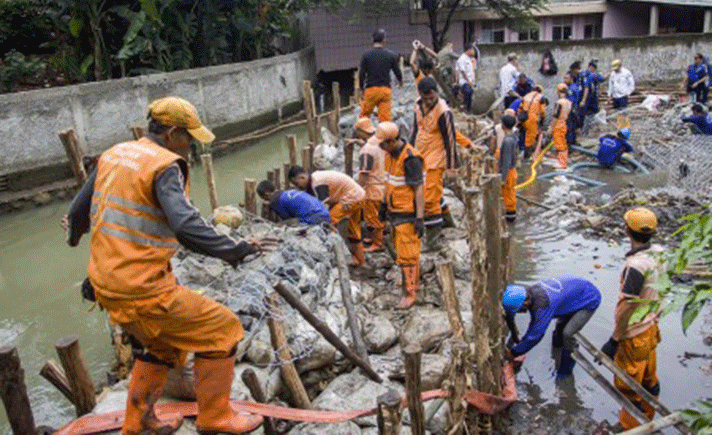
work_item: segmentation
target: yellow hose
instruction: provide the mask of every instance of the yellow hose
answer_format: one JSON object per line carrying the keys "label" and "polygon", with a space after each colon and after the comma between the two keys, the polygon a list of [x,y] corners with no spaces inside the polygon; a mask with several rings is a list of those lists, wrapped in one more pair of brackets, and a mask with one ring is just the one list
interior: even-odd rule
{"label": "yellow hose", "polygon": [[539,155],[533,162],[531,166],[531,174],[529,178],[524,182],[520,184],[515,186],[515,190],[519,191],[529,186],[534,183],[537,177],[537,173],[536,168],[543,159],[546,154],[550,148],[555,144],[552,140],[542,151]]}

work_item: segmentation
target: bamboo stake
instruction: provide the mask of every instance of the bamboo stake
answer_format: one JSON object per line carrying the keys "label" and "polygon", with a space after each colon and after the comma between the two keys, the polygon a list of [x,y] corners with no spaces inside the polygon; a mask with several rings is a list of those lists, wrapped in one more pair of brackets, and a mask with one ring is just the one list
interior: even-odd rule
{"label": "bamboo stake", "polygon": [[669,415],[642,425],[624,432],[620,432],[619,435],[648,435],[665,428],[675,425],[682,424],[684,420],[682,415],[679,411]]}
{"label": "bamboo stake", "polygon": [[360,104],[361,98],[361,90],[359,80],[359,73],[357,69],[355,72],[354,70],[354,98],[355,104]]}
{"label": "bamboo stake", "polygon": [[396,391],[389,389],[388,391],[377,398],[378,410],[377,424],[378,424],[379,435],[400,435],[402,422],[401,398]]}
{"label": "bamboo stake", "polygon": [[26,388],[24,373],[17,349],[13,347],[8,346],[0,348],[0,397],[5,407],[8,420],[14,435],[27,435],[36,433],[35,423]]}
{"label": "bamboo stake", "polygon": [[141,138],[145,135],[145,130],[143,127],[137,126],[133,126],[135,127],[130,127],[131,133],[135,140],[137,140]]}
{"label": "bamboo stake", "polygon": [[436,265],[436,270],[437,276],[443,291],[443,301],[446,307],[451,328],[453,332],[453,340],[465,340],[465,333],[455,286],[453,270],[451,263],[442,263]]}
{"label": "bamboo stake", "polygon": [[291,394],[294,405],[299,408],[306,409],[311,409],[312,407],[309,397],[296,369],[292,361],[292,353],[288,346],[286,334],[283,324],[276,317],[282,316],[279,308],[276,295],[273,294],[266,297],[270,313],[273,313],[268,319],[268,327],[269,327],[272,345],[276,352],[280,361],[280,374],[285,385]]}
{"label": "bamboo stake", "polygon": [[288,146],[289,150],[289,163],[293,166],[297,164],[297,139],[296,135],[287,135]]}
{"label": "bamboo stake", "polygon": [[332,131],[337,137],[339,134],[339,130],[340,116],[341,106],[340,85],[338,81],[333,81],[332,84],[333,116],[333,126]]}
{"label": "bamboo stake", "polygon": [[344,145],[344,164],[345,168],[344,173],[351,177],[353,176],[353,164],[354,144],[353,142],[349,142]]}
{"label": "bamboo stake", "polygon": [[324,338],[340,352],[357,366],[362,369],[369,378],[377,382],[381,383],[383,379],[372,369],[367,360],[363,360],[352,350],[329,328],[327,324],[312,313],[309,309],[292,291],[288,289],[284,283],[279,282],[274,285],[274,289],[286,300],[288,304],[297,310],[307,322],[311,324]]}
{"label": "bamboo stake", "polygon": [[214,176],[213,164],[212,155],[209,153],[201,154],[201,161],[204,168],[207,184],[211,206],[213,211],[219,207],[219,204],[216,186]]}
{"label": "bamboo stake", "polygon": [[66,375],[64,371],[55,360],[48,360],[40,371],[39,374],[59,390],[72,404],[76,405],[76,400]]}
{"label": "bamboo stake", "polygon": [[317,138],[317,132],[315,110],[312,90],[311,86],[311,82],[308,80],[304,80],[303,83],[304,110],[307,118],[307,126],[309,141],[316,142]]}
{"label": "bamboo stake", "polygon": [[310,172],[311,167],[310,160],[310,147],[304,147],[302,150],[302,166],[306,172]]}
{"label": "bamboo stake", "polygon": [[281,173],[280,175],[281,169],[279,168],[274,168],[272,172],[273,172],[273,182],[277,190],[281,190]]}
{"label": "bamboo stake", "polygon": [[59,357],[60,362],[66,374],[67,379],[75,400],[76,413],[78,417],[90,413],[96,404],[93,382],[89,374],[82,356],[77,336],[71,335],[59,340],[54,344]]}
{"label": "bamboo stake", "polygon": [[284,178],[283,183],[284,181],[284,189],[286,190],[290,188],[289,171],[292,165],[289,163],[284,163],[283,166],[283,170]]}
{"label": "bamboo stake", "polygon": [[83,158],[83,154],[81,149],[78,144],[78,139],[74,130],[72,128],[59,133],[59,137],[65,149],[65,151],[69,160],[71,168],[80,185],[83,185],[87,178],[88,178],[82,162]]}
{"label": "bamboo stake", "polygon": [[256,197],[256,181],[253,179],[244,179],[245,187],[244,197],[245,209],[246,211],[253,214],[257,214]]}
{"label": "bamboo stake", "polygon": [[411,431],[412,435],[425,435],[424,409],[421,397],[421,378],[420,374],[421,354],[421,350],[419,346],[410,343],[403,351],[405,363],[405,379],[407,399],[411,423]]}
{"label": "bamboo stake", "polygon": [[[253,398],[257,403],[267,403],[266,397],[255,373],[252,369],[248,368],[242,372],[241,378],[250,391]],[[263,421],[263,427],[265,435],[277,435],[272,419],[266,416]]]}
{"label": "bamboo stake", "polygon": [[451,360],[448,372],[447,380],[444,386],[448,394],[447,434],[452,435],[462,435],[465,429],[466,403],[464,399],[467,392],[472,388],[467,378],[471,378],[473,363],[472,352],[468,343],[461,339],[457,339],[452,342]]}

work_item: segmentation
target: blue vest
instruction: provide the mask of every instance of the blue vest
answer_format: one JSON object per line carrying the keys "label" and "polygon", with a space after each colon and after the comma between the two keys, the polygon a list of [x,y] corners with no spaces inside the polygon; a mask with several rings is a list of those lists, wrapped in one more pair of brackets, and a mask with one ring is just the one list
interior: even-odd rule
{"label": "blue vest", "polygon": [[600,145],[597,157],[599,164],[604,167],[612,167],[620,158],[624,152],[632,152],[632,147],[627,141],[608,135],[599,138]]}
{"label": "blue vest", "polygon": [[305,192],[297,190],[287,190],[282,192],[278,199],[270,203],[270,207],[284,220],[293,218],[297,218],[299,222],[310,225],[317,225],[324,222],[329,224],[331,220],[329,212],[324,204],[315,197]]}

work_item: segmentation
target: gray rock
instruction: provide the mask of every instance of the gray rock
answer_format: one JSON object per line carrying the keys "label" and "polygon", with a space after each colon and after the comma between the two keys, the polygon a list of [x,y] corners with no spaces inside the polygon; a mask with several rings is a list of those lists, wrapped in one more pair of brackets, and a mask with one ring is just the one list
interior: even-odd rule
{"label": "gray rock", "polygon": [[[440,354],[423,354],[421,357],[421,387],[423,391],[438,389],[440,388],[450,359]],[[399,366],[397,363],[392,365],[395,369],[390,375],[391,378],[400,380],[405,378],[404,367],[401,357]]]}
{"label": "gray rock", "polygon": [[375,353],[381,353],[387,350],[397,341],[398,337],[395,328],[387,318],[379,315],[374,317],[368,318],[363,325],[363,335],[364,341],[369,351]]}
{"label": "gray rock", "polygon": [[248,361],[260,367],[267,367],[274,359],[274,352],[271,345],[260,340],[253,339],[250,344],[247,350],[246,355]]}
{"label": "gray rock", "polygon": [[278,368],[259,368],[243,363],[236,366],[234,372],[234,376],[231,391],[231,400],[249,400],[254,401],[249,390],[241,378],[243,372],[247,369],[252,369],[255,373],[259,383],[268,401],[273,400],[277,395],[282,387],[280,374]]}
{"label": "gray rock", "polygon": [[326,434],[335,435],[361,435],[361,429],[354,423],[349,421],[337,424],[317,423],[301,423],[297,425],[288,432],[291,435],[322,435]]}
{"label": "gray rock", "polygon": [[423,352],[427,352],[433,349],[442,341],[451,335],[451,331],[446,312],[427,308],[411,309],[410,317],[401,336],[401,345],[404,347],[409,344],[416,344],[420,346]]}

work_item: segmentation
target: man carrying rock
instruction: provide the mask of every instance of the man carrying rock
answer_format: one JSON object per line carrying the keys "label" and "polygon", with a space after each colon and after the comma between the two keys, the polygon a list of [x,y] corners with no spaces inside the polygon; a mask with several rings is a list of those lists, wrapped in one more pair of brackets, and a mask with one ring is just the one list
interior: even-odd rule
{"label": "man carrying rock", "polygon": [[297,188],[314,196],[328,207],[332,222],[344,239],[348,241],[352,258],[352,266],[361,266],[365,261],[365,253],[362,241],[361,224],[364,201],[366,194],[364,189],[348,175],[335,171],[316,171],[309,175],[301,166],[291,166],[288,175],[290,180]]}
{"label": "man carrying rock", "polygon": [[389,121],[393,118],[391,114],[392,98],[390,72],[393,72],[400,86],[402,86],[402,75],[398,63],[398,56],[393,52],[384,48],[386,33],[384,29],[378,29],[373,34],[373,48],[364,53],[361,59],[359,69],[359,82],[364,91],[360,117],[370,117],[374,108],[378,107],[379,121]]}
{"label": "man carrying rock", "polygon": [[76,247],[82,235],[91,229],[91,250],[88,273],[97,303],[108,312],[111,322],[119,325],[140,344],[130,380],[122,435],[172,434],[183,424],[180,417],[159,419],[153,411],[171,367],[185,364],[188,351],[195,353],[194,371],[198,410],[196,426],[199,433],[217,433],[240,434],[254,430],[262,421],[261,417],[234,413],[229,404],[237,344],[243,338],[243,328],[237,316],[224,306],[178,284],[171,270],[170,261],[180,244],[199,253],[219,258],[235,266],[247,256],[261,250],[267,241],[240,242],[219,233],[203,219],[188,198],[188,156],[192,140],[210,144],[215,137],[201,122],[193,105],[181,98],[167,97],[153,102],[149,107],[148,134],[139,140],[118,144],[102,153],[97,166],[72,202],[68,215],[68,244]]}
{"label": "man carrying rock", "polygon": [[405,295],[398,306],[399,309],[406,309],[415,304],[420,286],[420,261],[421,239],[424,234],[424,212],[425,208],[424,181],[424,159],[414,147],[400,138],[398,126],[391,122],[379,123],[375,136],[380,148],[386,152],[385,164],[388,174],[385,193],[379,215],[382,221],[389,220],[392,228],[396,255],[396,262],[401,268],[403,275],[403,286]]}
{"label": "man carrying rock", "polygon": [[[511,331],[515,345],[506,350],[506,357],[510,359],[526,353],[539,343],[543,337],[551,321],[556,317],[557,321],[552,344],[553,348],[562,348],[560,361],[556,375],[558,380],[572,374],[575,363],[571,354],[578,344],[573,336],[583,328],[600,305],[601,297],[600,291],[590,282],[584,279],[575,277],[558,277],[542,281],[528,288],[518,285],[508,285],[503,296],[503,306],[507,316],[507,323]],[[530,311],[531,319],[527,331],[520,342],[514,318],[517,313]]]}
{"label": "man carrying rock", "polygon": [[311,225],[318,225],[324,223],[331,223],[331,218],[329,212],[325,205],[315,197],[299,190],[277,190],[274,184],[268,180],[264,180],[256,187],[257,193],[261,199],[269,203],[270,209],[276,213],[281,220],[295,219],[302,224]]}
{"label": "man carrying rock", "polygon": [[424,159],[424,166],[426,171],[425,190],[425,223],[427,230],[427,244],[429,249],[436,249],[439,239],[443,224],[443,211],[441,202],[444,188],[444,177],[450,179],[454,178],[458,164],[456,132],[453,113],[445,102],[438,94],[436,82],[431,78],[424,78],[418,86],[420,98],[416,101],[414,125],[411,141]]}
{"label": "man carrying rock", "polygon": [[[647,208],[642,207],[626,211],[623,217],[626,227],[626,232],[631,243],[631,249],[626,255],[625,265],[621,277],[621,289],[615,311],[615,323],[613,332],[608,342],[600,350],[613,359],[616,365],[624,370],[655,397],[661,392],[656,370],[656,348],[661,339],[658,325],[661,309],[655,310],[636,322],[630,323],[631,316],[642,304],[655,302],[659,300],[655,283],[660,275],[665,272],[665,266],[660,256],[664,249],[656,245],[651,245],[650,241],[656,231],[658,222],[654,213]],[[655,409],[625,383],[616,376],[614,385],[651,420],[655,414]],[[629,430],[641,424],[624,409],[620,409],[619,422],[624,430]]]}
{"label": "man carrying rock", "polygon": [[634,151],[628,140],[631,133],[629,128],[623,128],[614,136],[610,134],[602,136],[599,140],[600,144],[597,158],[600,166],[606,168],[611,168],[620,161],[621,157],[624,153],[630,153]]}

